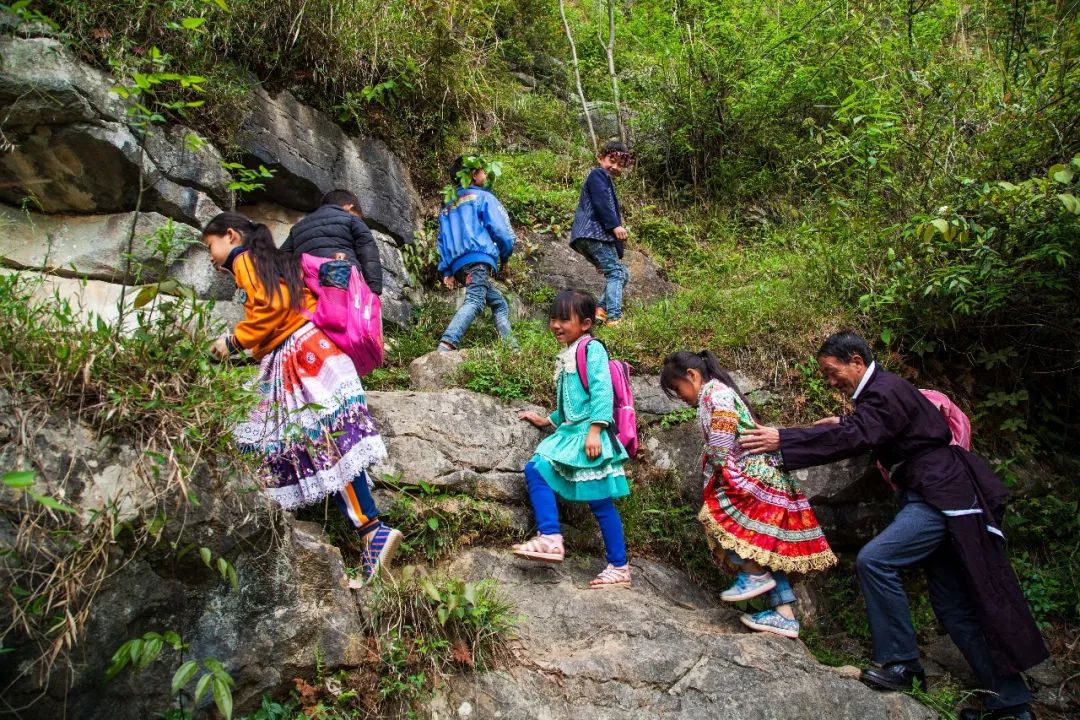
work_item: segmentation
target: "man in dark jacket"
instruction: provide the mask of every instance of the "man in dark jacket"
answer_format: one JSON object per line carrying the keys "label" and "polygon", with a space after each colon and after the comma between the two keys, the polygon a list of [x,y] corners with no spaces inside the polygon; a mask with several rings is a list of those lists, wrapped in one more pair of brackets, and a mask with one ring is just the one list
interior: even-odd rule
{"label": "man in dark jacket", "polygon": [[571,246],[604,274],[606,283],[605,290],[597,304],[597,319],[613,324],[621,321],[624,289],[629,280],[629,272],[622,262],[624,247],[628,234],[624,226],[613,180],[618,177],[633,160],[624,143],[614,141],[606,144],[597,157],[598,166],[591,170],[582,187],[571,231]]}
{"label": "man in dark jacket", "polygon": [[325,194],[318,209],[294,225],[281,249],[294,255],[308,254],[320,257],[345,259],[359,269],[367,286],[376,294],[382,294],[382,271],[378,247],[368,227],[363,221],[358,198],[351,191],[336,189]]}
{"label": "man in dark jacket", "polygon": [[918,564],[925,568],[933,611],[971,666],[981,685],[991,692],[985,697],[986,714],[966,708],[959,716],[964,720],[979,718],[1031,720],[1030,693],[1020,673],[1049,656],[1008,559],[1001,527],[1007,490],[982,459],[951,443],[951,432],[942,415],[916,388],[896,375],[877,367],[867,343],[855,333],[843,332],[829,337],[818,351],[818,363],[829,384],[855,401],[855,412],[841,418],[826,418],[810,428],[757,428],[744,434],[741,445],[752,452],[781,452],[785,468],[792,470],[856,456],[869,450],[890,471],[902,506],[893,522],[859,552],[855,565],[866,603],[876,666],[863,671],[862,679],[874,687],[906,690],[916,681],[926,686],[900,570]]}

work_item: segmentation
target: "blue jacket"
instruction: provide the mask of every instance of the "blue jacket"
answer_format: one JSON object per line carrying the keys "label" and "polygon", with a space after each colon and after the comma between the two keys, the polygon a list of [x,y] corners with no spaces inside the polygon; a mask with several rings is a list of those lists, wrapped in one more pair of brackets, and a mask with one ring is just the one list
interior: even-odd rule
{"label": "blue jacket", "polygon": [[452,276],[465,266],[476,263],[484,263],[496,269],[510,257],[516,239],[506,211],[492,193],[481,187],[458,188],[456,201],[444,207],[439,216],[438,248],[440,255],[438,270],[445,277]]}
{"label": "blue jacket", "polygon": [[615,243],[619,249],[619,255],[622,256],[622,242],[617,240],[612,231],[622,224],[621,212],[612,179],[604,168],[596,167],[591,170],[582,187],[571,231],[571,245],[579,239],[590,239]]}

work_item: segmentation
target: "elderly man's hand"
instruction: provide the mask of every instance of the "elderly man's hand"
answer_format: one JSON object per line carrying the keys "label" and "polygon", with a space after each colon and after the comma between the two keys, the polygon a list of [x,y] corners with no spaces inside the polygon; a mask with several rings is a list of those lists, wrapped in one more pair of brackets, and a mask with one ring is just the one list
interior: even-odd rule
{"label": "elderly man's hand", "polygon": [[755,428],[744,432],[739,438],[739,444],[746,450],[752,453],[776,452],[780,447],[779,429],[756,424]]}

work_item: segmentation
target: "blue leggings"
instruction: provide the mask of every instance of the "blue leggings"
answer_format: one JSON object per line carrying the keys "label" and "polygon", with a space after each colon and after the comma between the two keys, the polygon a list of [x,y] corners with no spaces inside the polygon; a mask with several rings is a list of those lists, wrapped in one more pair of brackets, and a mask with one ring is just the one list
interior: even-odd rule
{"label": "blue leggings", "polygon": [[[536,468],[532,461],[525,465],[524,471],[529,495],[533,508],[539,532],[543,534],[557,534],[561,532],[555,493]],[[627,564],[627,555],[621,520],[612,498],[606,498],[587,502],[598,522],[605,545],[607,561],[614,566],[622,566]]]}
{"label": "blue leggings", "polygon": [[341,511],[361,535],[365,535],[379,525],[378,516],[378,510],[370,491],[366,472],[362,472],[340,491],[333,495],[335,502]]}

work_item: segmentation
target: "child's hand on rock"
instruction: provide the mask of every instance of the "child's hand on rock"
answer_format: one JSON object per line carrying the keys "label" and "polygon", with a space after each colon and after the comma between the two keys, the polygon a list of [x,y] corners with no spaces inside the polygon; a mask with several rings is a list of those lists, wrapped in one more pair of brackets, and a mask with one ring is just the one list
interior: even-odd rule
{"label": "child's hand on rock", "polygon": [[519,414],[519,419],[529,422],[536,427],[541,429],[553,426],[553,424],[548,417],[544,417],[532,411],[524,411]]}

